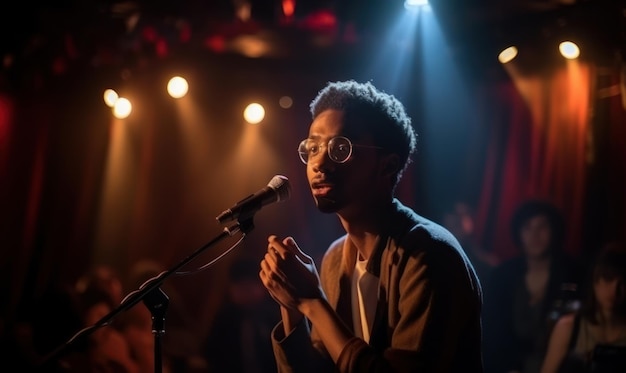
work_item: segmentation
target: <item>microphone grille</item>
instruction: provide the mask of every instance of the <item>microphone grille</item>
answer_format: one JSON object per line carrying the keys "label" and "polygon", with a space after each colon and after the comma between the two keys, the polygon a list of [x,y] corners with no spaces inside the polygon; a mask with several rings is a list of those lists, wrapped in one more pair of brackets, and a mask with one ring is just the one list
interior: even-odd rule
{"label": "microphone grille", "polygon": [[282,175],[277,175],[272,178],[268,184],[268,187],[272,188],[276,192],[277,196],[277,202],[288,200],[289,199],[291,190],[288,178]]}

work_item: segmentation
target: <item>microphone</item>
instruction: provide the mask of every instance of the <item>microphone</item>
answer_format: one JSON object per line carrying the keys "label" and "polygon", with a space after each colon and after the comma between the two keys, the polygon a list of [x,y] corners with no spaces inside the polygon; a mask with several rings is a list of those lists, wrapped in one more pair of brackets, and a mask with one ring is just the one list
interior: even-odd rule
{"label": "microphone", "polygon": [[266,187],[238,202],[232,207],[224,211],[215,218],[220,223],[235,220],[244,220],[251,217],[264,206],[272,203],[284,201],[289,199],[291,190],[288,178],[281,175],[275,175],[270,181]]}

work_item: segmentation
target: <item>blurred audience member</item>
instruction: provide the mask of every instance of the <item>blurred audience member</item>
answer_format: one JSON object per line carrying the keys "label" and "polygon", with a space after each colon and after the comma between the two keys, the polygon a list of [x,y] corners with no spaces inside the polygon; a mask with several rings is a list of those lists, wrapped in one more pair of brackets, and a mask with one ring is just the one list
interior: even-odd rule
{"label": "blurred audience member", "polygon": [[484,361],[486,373],[506,373],[510,372],[537,373],[541,367],[553,321],[560,315],[561,309],[568,301],[578,297],[577,288],[580,283],[581,271],[575,260],[565,254],[562,247],[565,230],[564,222],[560,213],[551,203],[537,200],[530,200],[522,204],[515,212],[511,222],[513,241],[520,250],[519,255],[500,264],[493,271],[485,287],[484,321],[485,335]]}
{"label": "blurred audience member", "polygon": [[473,211],[470,205],[464,202],[458,202],[454,204],[453,208],[446,212],[443,217],[443,223],[458,240],[474,267],[481,283],[485,283],[489,275],[498,262],[496,257],[479,245],[475,236],[475,219]]}
{"label": "blurred audience member", "polygon": [[[89,337],[88,355],[92,371],[97,372],[121,372],[130,373],[149,372],[149,370],[142,370],[140,364],[135,359],[130,345],[124,334],[110,325],[96,329]],[[96,301],[95,303],[86,305],[84,320],[85,326],[90,326],[95,324],[112,310],[111,306],[105,301]]]}
{"label": "blurred audience member", "polygon": [[75,286],[78,293],[81,294],[84,302],[91,301],[86,297],[96,297],[99,299],[105,299],[110,306],[115,307],[121,302],[124,295],[123,283],[121,278],[117,271],[111,266],[103,264],[98,264],[78,279]]}
{"label": "blurred audience member", "polygon": [[[128,310],[124,311],[111,320],[110,324],[97,329],[88,337],[88,356],[94,372],[133,372],[148,373],[154,371],[154,346],[151,328],[151,317],[149,312],[142,312],[146,309],[143,304],[139,303]],[[98,265],[77,281],[76,287],[81,300],[83,327],[88,327],[94,325],[119,306],[124,296],[122,279],[113,268],[106,265]],[[128,330],[141,330],[141,337],[137,338],[137,333],[129,335]]]}
{"label": "blurred audience member", "polygon": [[230,268],[227,296],[214,320],[205,345],[205,353],[209,366],[209,372],[258,373],[273,373],[277,371],[271,344],[270,331],[280,318],[279,309],[271,299],[258,277],[258,261],[250,259],[238,259]]}
{"label": "blurred audience member", "polygon": [[626,246],[620,243],[612,242],[604,247],[597,257],[585,287],[586,293],[580,312],[565,315],[559,319],[552,332],[548,350],[540,373],[609,373],[626,372]]}

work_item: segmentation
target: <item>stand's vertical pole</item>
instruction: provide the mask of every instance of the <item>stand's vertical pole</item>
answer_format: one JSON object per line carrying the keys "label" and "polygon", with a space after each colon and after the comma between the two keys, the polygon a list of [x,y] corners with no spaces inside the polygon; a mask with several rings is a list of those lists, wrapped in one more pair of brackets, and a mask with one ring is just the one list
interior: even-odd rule
{"label": "stand's vertical pole", "polygon": [[169,298],[161,288],[158,287],[146,294],[143,301],[146,306],[150,311],[152,316],[152,332],[154,335],[154,359],[155,373],[162,373],[163,358],[162,349],[162,337],[165,332],[165,317],[169,303]]}

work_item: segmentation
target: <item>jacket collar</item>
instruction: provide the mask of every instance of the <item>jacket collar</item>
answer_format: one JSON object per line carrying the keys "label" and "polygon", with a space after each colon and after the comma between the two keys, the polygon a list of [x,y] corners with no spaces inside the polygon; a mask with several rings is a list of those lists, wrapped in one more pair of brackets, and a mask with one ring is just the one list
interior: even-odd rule
{"label": "jacket collar", "polygon": [[[398,199],[394,198],[392,202],[392,207],[389,216],[386,220],[386,224],[383,228],[375,243],[375,249],[367,264],[366,270],[371,274],[377,277],[380,277],[382,257],[384,251],[392,245],[398,246],[402,238],[415,224],[415,213],[401,203]],[[349,234],[344,242],[343,259],[345,270],[349,276],[352,276],[358,254],[358,250],[352,241]]]}

